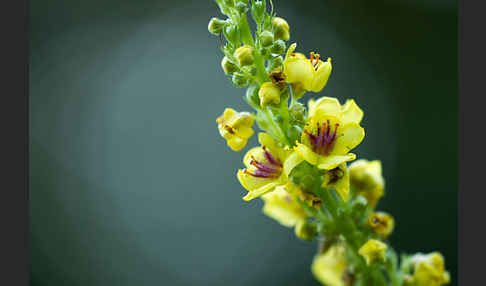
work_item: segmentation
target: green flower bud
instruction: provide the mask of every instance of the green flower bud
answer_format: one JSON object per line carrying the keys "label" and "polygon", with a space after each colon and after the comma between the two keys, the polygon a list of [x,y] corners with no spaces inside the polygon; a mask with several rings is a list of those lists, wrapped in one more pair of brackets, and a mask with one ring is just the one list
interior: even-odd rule
{"label": "green flower bud", "polygon": [[236,4],[236,8],[238,12],[242,14],[246,14],[246,13],[248,9],[248,5],[246,3],[242,2],[239,2]]}
{"label": "green flower bud", "polygon": [[253,85],[249,86],[246,92],[246,97],[249,103],[255,106],[260,106],[260,101],[258,93],[259,93],[259,87],[256,85]]}
{"label": "green flower bud", "polygon": [[232,44],[236,46],[239,46],[240,44],[240,31],[237,25],[228,25],[223,29],[223,33],[227,41]]}
{"label": "green flower bud", "polygon": [[252,65],[254,61],[254,57],[253,53],[254,51],[253,47],[252,47],[248,45],[244,45],[244,46],[239,47],[234,53],[235,58],[238,60],[238,64],[241,66],[247,66]]}
{"label": "green flower bud", "polygon": [[299,221],[295,227],[295,232],[296,236],[300,239],[309,241],[313,239],[317,236],[317,227],[315,224],[305,221],[307,220],[301,220],[303,221]]}
{"label": "green flower bud", "polygon": [[272,45],[274,40],[274,37],[272,32],[268,31],[263,31],[260,36],[262,46],[264,47],[268,47]]}
{"label": "green flower bud", "polygon": [[261,23],[263,19],[263,17],[265,13],[265,2],[263,1],[254,1],[251,9],[251,13],[254,19],[257,23]]}
{"label": "green flower bud", "polygon": [[242,75],[238,74],[234,73],[236,74],[233,74],[232,79],[233,84],[237,86],[238,87],[243,87],[248,85],[248,81],[246,77]]}
{"label": "green flower bud", "polygon": [[285,40],[286,41],[290,39],[289,26],[285,19],[278,17],[276,17],[272,20],[274,32],[277,39]]}
{"label": "green flower bud", "polygon": [[227,22],[221,19],[214,17],[209,21],[208,27],[208,31],[213,34],[215,35],[219,35],[226,24],[227,26]]}
{"label": "green flower bud", "polygon": [[271,45],[270,51],[274,54],[281,54],[285,53],[286,49],[286,46],[284,41],[282,40],[276,40],[272,46]]}
{"label": "green flower bud", "polygon": [[233,74],[233,73],[238,71],[239,69],[237,65],[233,63],[225,56],[222,60],[221,62],[221,66],[225,73],[226,74],[228,75]]}
{"label": "green flower bud", "polygon": [[283,57],[282,56],[278,56],[271,59],[270,62],[268,70],[270,72],[282,66],[283,61]]}
{"label": "green flower bud", "polygon": [[306,110],[303,104],[299,103],[300,102],[295,102],[291,107],[289,111],[290,111],[291,118],[296,121],[304,121],[305,119],[305,114]]}

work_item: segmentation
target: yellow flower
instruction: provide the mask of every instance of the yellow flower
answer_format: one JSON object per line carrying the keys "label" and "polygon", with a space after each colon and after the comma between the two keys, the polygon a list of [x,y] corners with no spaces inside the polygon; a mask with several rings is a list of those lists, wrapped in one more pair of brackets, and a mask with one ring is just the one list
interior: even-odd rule
{"label": "yellow flower", "polygon": [[274,219],[282,225],[288,227],[294,227],[300,222],[307,218],[306,212],[299,203],[294,196],[287,192],[284,186],[280,186],[275,188],[275,190],[262,196],[261,197],[264,202],[263,213],[268,216]]}
{"label": "yellow flower", "polygon": [[276,104],[280,103],[280,90],[278,86],[271,82],[266,82],[261,85],[261,86],[258,93],[260,100],[260,104],[263,108],[264,107],[269,104]]}
{"label": "yellow flower", "polygon": [[345,202],[347,201],[350,189],[350,182],[349,173],[345,163],[341,163],[339,166],[334,169],[326,171],[324,175],[323,184],[322,182],[322,187],[327,188],[333,187],[336,191]]}
{"label": "yellow flower", "polygon": [[434,252],[427,255],[421,254],[417,254],[412,257],[412,261],[414,265],[414,273],[411,281],[413,286],[438,286],[448,284],[450,281],[450,275],[445,269],[443,256],[439,252]]}
{"label": "yellow flower", "polygon": [[374,239],[370,239],[360,248],[358,252],[365,258],[367,264],[369,265],[377,261],[385,262],[385,254],[387,246],[387,245],[380,241]]}
{"label": "yellow flower", "polygon": [[345,248],[343,244],[338,243],[330,247],[325,253],[317,255],[313,260],[311,268],[314,275],[321,283],[327,286],[345,286],[347,285],[343,278],[345,276],[345,272],[347,268],[347,262],[346,257]]}
{"label": "yellow flower", "polygon": [[293,84],[300,89],[303,89],[309,91],[318,92],[322,90],[326,84],[332,69],[331,60],[329,57],[325,63],[319,59],[320,55],[312,52],[308,60],[305,55],[298,53],[294,53],[296,46],[295,42],[288,48],[285,59],[283,63],[284,67],[284,73],[286,77],[286,82]]}
{"label": "yellow flower", "polygon": [[215,120],[218,124],[218,128],[221,136],[227,140],[227,144],[231,149],[235,151],[239,151],[244,148],[248,140],[254,133],[252,127],[254,120],[250,113],[244,112],[238,112],[230,108],[226,108],[223,114]]}
{"label": "yellow flower", "polygon": [[384,179],[382,175],[382,168],[380,160],[369,161],[364,159],[361,159],[354,162],[349,166],[350,178],[351,183],[356,190],[358,194],[366,198],[372,208],[374,208],[378,202],[378,201],[384,194],[384,190],[385,184]]}
{"label": "yellow flower", "polygon": [[391,215],[384,212],[375,212],[370,215],[367,222],[369,226],[373,229],[374,232],[385,237],[386,237],[393,231],[394,225],[394,220],[392,216]]}
{"label": "yellow flower", "polygon": [[363,113],[353,100],[348,100],[342,107],[337,99],[329,97],[323,97],[315,102],[312,99],[309,103],[309,112],[308,119],[301,138],[301,143],[297,142],[295,151],[309,163],[316,166],[321,169],[330,170],[335,168],[345,162],[353,160],[356,158],[355,154],[348,152],[359,144],[364,138],[364,130],[359,124],[363,118]]}
{"label": "yellow flower", "polygon": [[263,195],[272,191],[277,187],[285,185],[288,181],[288,175],[291,171],[301,160],[297,155],[290,150],[280,147],[276,141],[269,135],[265,133],[259,133],[258,137],[261,147],[256,147],[249,150],[245,156],[243,161],[247,169],[238,170],[237,176],[240,182],[245,189],[249,191],[247,195],[243,199],[247,201]]}

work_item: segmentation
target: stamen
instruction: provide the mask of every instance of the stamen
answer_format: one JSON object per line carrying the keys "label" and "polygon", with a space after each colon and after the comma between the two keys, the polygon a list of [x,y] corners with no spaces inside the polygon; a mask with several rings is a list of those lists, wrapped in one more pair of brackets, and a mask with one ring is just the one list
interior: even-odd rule
{"label": "stamen", "polygon": [[253,172],[251,172],[245,169],[244,172],[245,173],[255,177],[264,178],[274,178],[279,177],[273,174],[266,173],[262,171],[258,170],[256,170]]}
{"label": "stamen", "polygon": [[269,167],[259,162],[252,156],[251,155],[252,161],[249,163],[254,166],[258,169],[262,171],[272,173],[276,173],[280,171]]}
{"label": "stamen", "polygon": [[265,157],[269,163],[275,166],[281,167],[283,166],[278,160],[274,158],[270,152],[269,153],[265,146],[263,146],[264,153]]}
{"label": "stamen", "polygon": [[283,165],[267,150],[265,146],[263,146],[264,153],[267,163],[263,163],[258,161],[254,156],[251,156],[250,164],[256,168],[255,170],[249,171],[245,168],[244,173],[245,173],[255,177],[264,178],[277,178],[281,175]]}
{"label": "stamen", "polygon": [[304,133],[308,136],[311,142],[314,152],[323,155],[328,155],[334,146],[337,136],[337,131],[339,126],[336,122],[334,130],[331,130],[331,126],[329,120],[325,120],[327,121],[322,123],[322,127],[317,122],[316,135],[313,134],[306,129],[304,129]]}

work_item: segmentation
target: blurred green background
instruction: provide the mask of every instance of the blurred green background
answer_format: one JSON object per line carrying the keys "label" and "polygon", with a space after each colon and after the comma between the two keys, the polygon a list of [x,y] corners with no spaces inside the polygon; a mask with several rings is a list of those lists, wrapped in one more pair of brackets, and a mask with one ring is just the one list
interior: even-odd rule
{"label": "blurred green background", "polygon": [[[261,214],[261,200],[246,203],[241,199],[245,192],[234,176],[244,153],[231,152],[218,133],[215,120],[227,106],[240,110],[250,110],[243,101],[244,89],[234,88],[220,69],[222,54],[218,49],[218,39],[207,32],[207,22],[211,17],[220,15],[215,3],[208,1],[117,0],[41,1],[31,1],[30,36],[30,181],[31,285],[83,285],[318,285],[310,273],[310,264],[316,248],[315,243],[298,241],[292,231]],[[333,58],[333,73],[322,94],[341,99],[354,98],[365,112],[366,138],[356,151],[359,158],[382,159],[388,194],[379,204],[378,209],[392,212],[398,224],[390,240],[397,250],[407,252],[440,250],[446,256],[446,265],[452,276],[452,285],[456,285],[457,253],[457,6],[455,1],[387,0],[339,1],[311,0],[291,1],[275,0],[277,12],[290,23],[292,40],[298,42],[299,50],[307,53],[312,50]]]}

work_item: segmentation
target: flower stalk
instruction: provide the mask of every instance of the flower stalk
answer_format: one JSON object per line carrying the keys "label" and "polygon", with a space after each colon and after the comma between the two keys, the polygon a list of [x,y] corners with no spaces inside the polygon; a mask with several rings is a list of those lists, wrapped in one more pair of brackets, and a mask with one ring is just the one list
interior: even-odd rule
{"label": "flower stalk", "polygon": [[[245,100],[255,112],[241,112],[228,108],[217,120],[219,132],[227,142],[228,147],[237,152],[244,149],[249,139],[254,133],[253,126],[255,121],[262,131],[257,134],[260,146],[249,149],[243,159],[244,168],[237,171],[237,177],[241,184],[248,192],[242,199],[248,202],[257,198],[264,201],[263,213],[284,226],[293,228],[297,237],[303,240],[317,242],[318,248],[311,266],[312,273],[323,285],[334,286],[376,285],[409,286],[440,286],[450,282],[449,274],[445,269],[443,256],[439,253],[404,255],[399,259],[387,240],[395,225],[393,217],[387,213],[375,211],[380,198],[385,194],[385,184],[380,160],[358,159],[351,151],[362,142],[365,136],[364,128],[360,126],[364,113],[352,98],[342,104],[334,97],[321,97],[316,100],[309,99],[307,106],[298,101],[309,92],[318,93],[324,89],[332,72],[331,58],[322,58],[318,53],[310,52],[308,56],[296,51],[297,46],[294,42],[287,48],[286,41],[290,40],[290,27],[286,20],[275,15],[272,1],[238,0],[215,0],[226,19],[212,18],[208,26],[209,32],[224,38],[221,49],[224,54],[221,64],[223,71],[234,85],[246,88]],[[256,31],[252,34],[248,20],[249,11],[256,24]]]}

